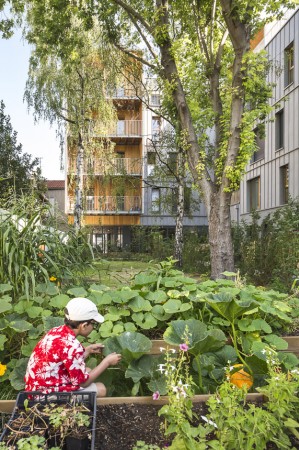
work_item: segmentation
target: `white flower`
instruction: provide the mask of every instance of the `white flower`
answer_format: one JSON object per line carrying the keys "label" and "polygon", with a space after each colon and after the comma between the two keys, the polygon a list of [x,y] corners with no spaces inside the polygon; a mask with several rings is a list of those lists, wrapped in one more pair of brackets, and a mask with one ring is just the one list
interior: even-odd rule
{"label": "white flower", "polygon": [[201,416],[202,419],[209,424],[215,427],[216,428],[218,428],[217,424],[209,419],[205,416]]}
{"label": "white flower", "polygon": [[159,364],[159,368],[157,370],[161,372],[161,373],[165,372],[164,366],[166,365],[164,364]]}
{"label": "white flower", "polygon": [[159,349],[161,353],[162,352],[166,350],[164,347],[160,347]]}
{"label": "white flower", "polygon": [[267,353],[265,349],[261,350],[261,353],[263,354]]}
{"label": "white flower", "polygon": [[299,372],[298,369],[294,369],[290,372],[293,374],[297,374],[298,376]]}
{"label": "white flower", "polygon": [[173,353],[176,353],[176,350],[172,348],[169,350]]}

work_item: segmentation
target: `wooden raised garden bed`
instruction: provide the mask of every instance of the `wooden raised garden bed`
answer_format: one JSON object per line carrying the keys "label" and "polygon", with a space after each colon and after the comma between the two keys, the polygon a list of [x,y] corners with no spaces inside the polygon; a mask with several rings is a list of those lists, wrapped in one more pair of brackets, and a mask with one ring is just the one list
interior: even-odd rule
{"label": "wooden raised garden bed", "polygon": [[[147,404],[162,405],[167,403],[167,397],[163,397],[158,400],[153,400],[152,397],[105,397],[107,398],[97,399],[97,405],[112,404],[130,403],[135,404]],[[299,336],[288,336],[282,338],[288,343],[288,347],[287,352],[291,352],[299,356]],[[11,414],[16,404],[16,400],[0,400],[0,413]],[[166,347],[170,345],[166,343],[162,340],[154,340],[151,351],[148,353],[156,355],[160,354],[160,347]],[[206,402],[210,395],[198,395],[194,397],[194,402]],[[260,399],[262,394],[254,394],[247,394],[254,400],[255,396]],[[174,348],[177,346],[170,346]]]}

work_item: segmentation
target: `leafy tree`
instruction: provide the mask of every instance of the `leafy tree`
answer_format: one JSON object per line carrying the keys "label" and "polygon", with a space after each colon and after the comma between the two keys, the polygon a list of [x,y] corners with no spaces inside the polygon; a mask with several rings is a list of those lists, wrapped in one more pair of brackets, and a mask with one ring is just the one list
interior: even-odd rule
{"label": "leafy tree", "polygon": [[30,155],[22,152],[22,145],[17,143],[17,132],[13,130],[10,119],[10,116],[5,115],[5,106],[2,100],[0,103],[0,198],[8,197],[12,192],[17,196],[32,190],[43,190],[44,186],[40,171],[38,158],[34,158]]}
{"label": "leafy tree", "polygon": [[261,125],[269,112],[268,99],[271,94],[271,87],[265,82],[269,63],[264,53],[253,54],[250,50],[250,40],[264,23],[280,16],[284,7],[290,6],[291,2],[285,1],[221,0],[188,1],[148,0],[107,0],[93,3],[94,10],[105,24],[105,30],[110,41],[127,54],[134,55],[130,50],[133,42],[145,49],[144,54],[135,56],[147,67],[159,77],[165,98],[170,112],[175,118],[181,131],[180,139],[186,149],[189,169],[198,188],[206,208],[209,224],[209,240],[211,252],[212,278],[218,277],[226,270],[234,270],[234,264],[230,217],[230,205],[232,192],[238,189],[240,180],[248,161],[256,146],[253,130],[257,123]]}
{"label": "leafy tree", "polygon": [[[56,48],[43,48],[44,41],[40,42],[37,35],[28,34],[30,42],[34,44],[35,48],[30,59],[29,77],[26,86],[25,96],[29,106],[34,108],[34,113],[37,118],[43,118],[57,123],[62,137],[65,131],[65,125],[67,125],[68,152],[71,157],[68,162],[76,160],[76,166],[71,173],[70,185],[74,193],[74,226],[78,230],[82,227],[84,191],[88,186],[84,181],[83,173],[89,162],[95,157],[105,156],[107,159],[114,146],[104,137],[114,120],[114,110],[112,104],[107,99],[108,69],[102,70],[103,62],[108,60],[107,49],[99,48],[100,34],[99,28],[95,27],[89,32],[83,31],[81,20],[73,19],[68,30],[67,50],[57,52]],[[28,15],[29,24],[36,19],[33,13]]]}

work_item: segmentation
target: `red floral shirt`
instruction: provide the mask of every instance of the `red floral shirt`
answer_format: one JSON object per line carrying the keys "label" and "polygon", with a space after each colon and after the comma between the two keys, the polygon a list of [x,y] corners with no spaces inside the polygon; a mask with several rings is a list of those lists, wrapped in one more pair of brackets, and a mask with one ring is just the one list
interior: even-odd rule
{"label": "red floral shirt", "polygon": [[25,391],[40,391],[44,393],[79,390],[80,384],[85,382],[89,378],[84,361],[84,348],[76,338],[74,333],[68,326],[64,325],[52,329],[41,339],[34,349],[32,354],[28,362],[27,370],[25,376]]}

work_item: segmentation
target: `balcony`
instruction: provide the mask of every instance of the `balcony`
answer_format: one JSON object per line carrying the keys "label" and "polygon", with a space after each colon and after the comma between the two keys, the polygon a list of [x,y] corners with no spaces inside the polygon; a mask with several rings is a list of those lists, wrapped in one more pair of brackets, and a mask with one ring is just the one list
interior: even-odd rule
{"label": "balcony", "polygon": [[[112,98],[115,99],[125,99],[123,100],[130,99],[139,100],[140,94],[140,85],[135,89],[130,86],[117,87],[113,92],[112,94]],[[136,94],[136,90],[138,95],[138,97]]]}
{"label": "balcony", "polygon": [[[109,175],[114,176],[118,175],[129,176],[141,176],[142,172],[143,158],[114,158],[110,160],[101,158],[94,161],[89,161],[84,163],[83,172],[84,175],[90,174],[97,175]],[[69,174],[76,174],[76,162],[74,161],[69,162],[68,171]]]}
{"label": "balcony", "polygon": [[[141,196],[86,196],[85,201],[84,214],[141,214]],[[68,197],[68,213],[71,214],[74,212],[74,202],[76,200],[72,197]]]}
{"label": "balcony", "polygon": [[118,120],[116,124],[112,129],[108,131],[108,137],[119,137],[123,138],[136,137],[141,138],[142,136],[142,120]]}

